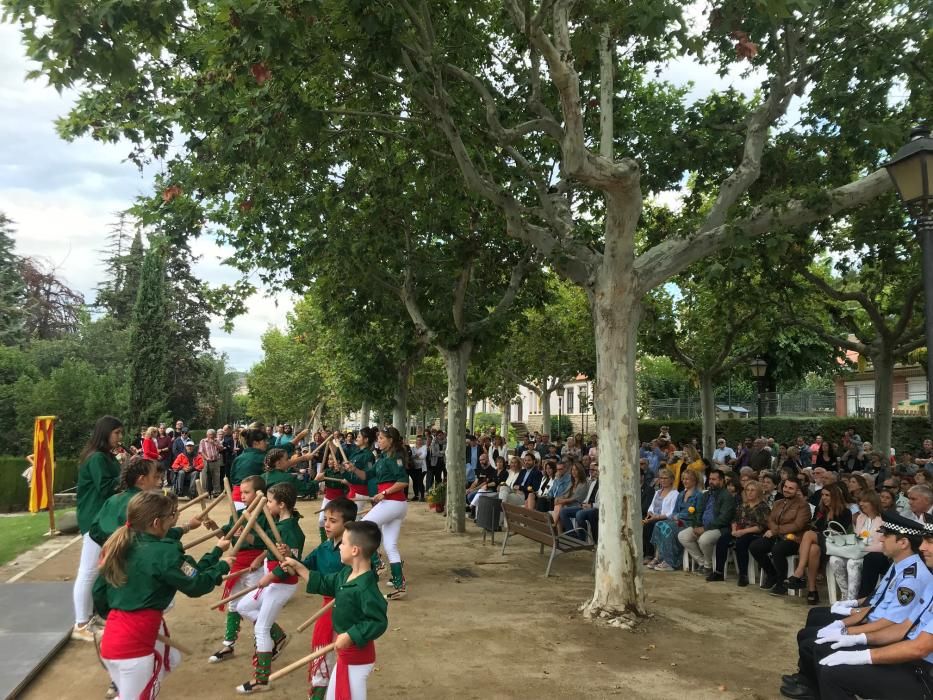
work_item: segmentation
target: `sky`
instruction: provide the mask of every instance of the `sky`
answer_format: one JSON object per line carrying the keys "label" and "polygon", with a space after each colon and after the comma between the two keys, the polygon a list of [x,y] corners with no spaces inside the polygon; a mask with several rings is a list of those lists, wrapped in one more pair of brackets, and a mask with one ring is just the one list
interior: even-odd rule
{"label": "sky", "polygon": [[[63,141],[54,130],[54,119],[67,113],[76,96],[68,91],[61,94],[41,81],[25,81],[25,73],[35,65],[27,62],[16,26],[0,23],[0,160],[0,210],[15,222],[16,254],[41,258],[56,269],[58,276],[93,302],[95,287],[105,279],[104,251],[110,226],[116,220],[116,213],[129,207],[137,196],[149,192],[151,179],[158,165],[143,173],[125,159],[130,146],[97,143],[88,137],[74,142]],[[233,333],[224,332],[219,316],[211,320],[211,343],[217,351],[227,354],[231,367],[245,371],[262,358],[260,336],[272,325],[284,328],[285,316],[295,299],[287,294],[271,295],[254,280],[260,290],[250,301],[251,315],[236,319]],[[736,71],[721,79],[712,70],[685,59],[666,67],[661,76],[676,84],[694,83],[690,96],[695,99],[732,84],[748,94],[761,83],[761,78],[741,78]],[[193,240],[190,253],[198,259],[193,266],[196,275],[212,285],[235,281],[239,274],[219,262],[233,251],[217,245],[210,236]],[[673,193],[659,193],[659,197],[670,204],[677,204]]]}

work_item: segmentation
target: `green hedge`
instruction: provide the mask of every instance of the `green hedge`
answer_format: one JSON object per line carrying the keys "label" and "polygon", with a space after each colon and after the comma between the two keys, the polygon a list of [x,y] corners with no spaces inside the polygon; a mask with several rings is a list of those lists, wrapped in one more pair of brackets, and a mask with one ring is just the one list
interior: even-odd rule
{"label": "green hedge", "polygon": [[[850,427],[854,427],[863,440],[872,441],[872,419],[840,417],[816,418],[762,417],[762,434],[774,437],[777,442],[791,444],[799,434],[810,440],[818,433],[831,442],[841,444],[843,433]],[[920,449],[924,438],[933,436],[933,431],[925,417],[894,417],[892,425],[892,445],[898,452],[908,450],[915,452]],[[673,441],[680,443],[695,436],[699,441],[702,434],[701,420],[646,420],[639,422],[639,437],[641,441],[650,441],[659,435],[661,425],[669,426]],[[721,420],[716,423],[717,436],[723,436],[731,447],[747,437],[754,437],[757,431],[757,421],[753,419],[743,420]]]}
{"label": "green hedge", "polygon": [[[21,474],[29,464],[22,457],[0,457],[0,512],[22,511],[28,509],[29,489],[26,480],[22,478]],[[76,485],[77,477],[78,461],[74,459],[63,458],[56,460],[56,467],[53,490],[57,493],[71,488]]]}

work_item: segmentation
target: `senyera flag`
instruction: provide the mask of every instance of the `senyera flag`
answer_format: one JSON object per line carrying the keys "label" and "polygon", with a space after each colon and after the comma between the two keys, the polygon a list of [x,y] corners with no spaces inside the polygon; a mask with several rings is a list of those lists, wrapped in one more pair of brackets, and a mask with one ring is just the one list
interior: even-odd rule
{"label": "senyera flag", "polygon": [[42,416],[35,419],[34,440],[33,446],[34,466],[32,474],[29,504],[29,511],[34,513],[42,509],[53,507],[50,501],[52,497],[54,476],[54,436],[55,416]]}

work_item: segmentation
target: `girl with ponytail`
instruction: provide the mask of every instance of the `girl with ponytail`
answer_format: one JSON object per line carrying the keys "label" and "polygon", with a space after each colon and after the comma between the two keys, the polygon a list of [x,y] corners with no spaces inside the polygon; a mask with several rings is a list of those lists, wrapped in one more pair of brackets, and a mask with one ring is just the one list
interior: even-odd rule
{"label": "girl with ponytail", "polygon": [[180,662],[180,653],[157,640],[158,634],[169,635],[162,615],[178,591],[195,598],[211,592],[230,568],[219,556],[231,545],[229,539],[220,539],[214,548],[197,562],[185,556],[177,540],[166,537],[177,521],[177,499],[158,490],[140,491],[129,501],[125,523],[116,529],[103,546],[99,577],[94,586],[94,605],[107,620],[100,646],[100,656],[121,698],[156,698],[160,679]]}
{"label": "girl with ponytail", "polygon": [[390,600],[397,600],[405,597],[407,593],[407,586],[402,570],[402,561],[398,548],[398,541],[402,522],[407,513],[408,505],[406,493],[409,481],[407,470],[407,452],[400,433],[395,427],[390,426],[381,430],[378,435],[378,446],[381,452],[380,459],[375,462],[373,469],[374,476],[377,483],[377,493],[372,497],[373,507],[363,520],[376,522],[382,533],[382,540],[390,566],[391,573],[390,584],[393,590],[385,597]]}
{"label": "girl with ponytail", "polygon": [[[349,484],[349,493],[347,497],[352,500],[357,496],[373,496],[376,492],[376,483],[374,477],[374,469],[375,457],[372,450],[377,438],[374,428],[364,427],[359,432],[356,438],[355,446],[347,456],[349,461],[344,463],[345,477]],[[334,449],[338,449],[335,444]]]}
{"label": "girl with ponytail", "polygon": [[265,469],[265,456],[268,449],[268,436],[263,425],[255,423],[255,427],[251,427],[241,432],[240,438],[244,448],[234,461],[230,471],[230,480],[232,487],[232,494],[237,510],[241,510],[247,506],[241,501],[240,485],[243,480],[251,476],[263,476]]}

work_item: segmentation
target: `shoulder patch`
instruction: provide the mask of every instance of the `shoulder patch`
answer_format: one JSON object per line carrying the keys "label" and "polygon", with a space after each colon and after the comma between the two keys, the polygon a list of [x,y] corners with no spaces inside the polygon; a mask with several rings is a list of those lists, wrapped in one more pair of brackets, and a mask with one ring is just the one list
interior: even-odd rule
{"label": "shoulder patch", "polygon": [[906,578],[911,577],[916,578],[917,574],[917,565],[918,564],[914,563],[904,569],[903,573],[903,577]]}
{"label": "shoulder patch", "polygon": [[181,565],[181,570],[187,577],[192,578],[196,575],[197,571],[193,566],[186,561],[183,561]]}
{"label": "shoulder patch", "polygon": [[906,586],[902,586],[897,588],[897,600],[902,605],[908,605],[914,600],[915,596],[914,590]]}
{"label": "shoulder patch", "polygon": [[403,460],[401,459],[397,459],[396,462],[399,467],[403,466]]}

